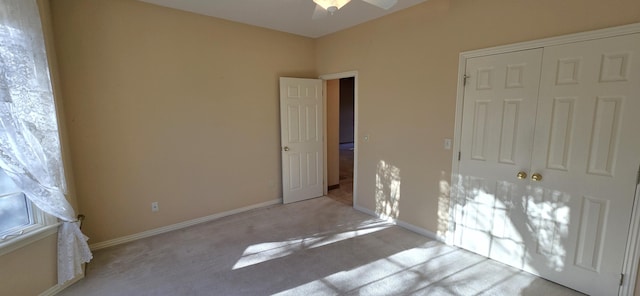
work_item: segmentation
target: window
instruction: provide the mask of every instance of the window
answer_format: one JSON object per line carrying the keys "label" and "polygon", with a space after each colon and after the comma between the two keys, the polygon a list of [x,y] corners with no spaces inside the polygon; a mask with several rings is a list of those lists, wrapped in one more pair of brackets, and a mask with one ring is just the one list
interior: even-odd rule
{"label": "window", "polygon": [[25,195],[4,172],[5,171],[0,170],[0,239],[5,240],[12,236],[16,236],[22,233],[24,228],[34,224],[34,220],[32,216],[32,208]]}
{"label": "window", "polygon": [[39,209],[28,200],[26,196],[7,174],[0,168],[0,255],[11,251],[54,232],[57,226],[56,219],[45,213]]}
{"label": "window", "polygon": [[47,221],[41,212],[27,199],[25,195],[15,184],[4,171],[0,169],[0,243],[5,242],[9,240],[20,236],[33,230],[45,225]]}
{"label": "window", "polygon": [[[58,231],[58,283],[63,284],[82,272],[81,264],[91,260],[92,255],[87,243],[87,237],[83,235],[76,220],[75,211],[66,198],[66,185],[62,161],[55,104],[52,91],[43,33],[37,4],[35,0],[24,1],[0,0],[0,75],[0,166],[15,184],[8,182],[6,177],[0,181],[7,188],[7,192],[0,192],[0,208],[8,211],[7,218],[1,219],[4,226],[0,231],[6,242],[0,241],[0,255],[23,246],[43,237]],[[61,222],[56,224],[53,217],[59,218]],[[26,201],[25,196],[37,207]]]}

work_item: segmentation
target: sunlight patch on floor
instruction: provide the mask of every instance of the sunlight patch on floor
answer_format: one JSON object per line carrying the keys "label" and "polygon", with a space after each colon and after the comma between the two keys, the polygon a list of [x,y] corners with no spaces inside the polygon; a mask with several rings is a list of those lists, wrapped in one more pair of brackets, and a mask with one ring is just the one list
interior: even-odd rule
{"label": "sunlight patch on floor", "polygon": [[[422,277],[421,272],[428,270],[442,274],[447,274],[446,267],[447,263],[466,259],[464,255],[460,257],[460,251],[433,241],[427,243],[422,246],[402,251],[397,253],[348,270],[338,272],[282,292],[274,295],[313,295],[331,290],[338,294],[353,292],[363,289],[381,289],[389,292],[400,293],[409,288],[413,288],[412,284],[424,284],[429,281]],[[409,277],[414,279],[410,282],[406,282],[398,277]],[[485,260],[476,256],[472,256],[480,260]],[[434,275],[434,279],[443,278]],[[395,287],[402,283],[402,287]],[[416,268],[415,272],[410,271]]]}
{"label": "sunlight patch on floor", "polygon": [[335,233],[323,234],[317,234],[312,236],[278,242],[268,242],[252,245],[246,248],[242,256],[233,267],[234,270],[280,258],[290,255],[298,251],[315,248],[369,234],[389,228],[391,225],[385,222],[377,222],[355,230]]}

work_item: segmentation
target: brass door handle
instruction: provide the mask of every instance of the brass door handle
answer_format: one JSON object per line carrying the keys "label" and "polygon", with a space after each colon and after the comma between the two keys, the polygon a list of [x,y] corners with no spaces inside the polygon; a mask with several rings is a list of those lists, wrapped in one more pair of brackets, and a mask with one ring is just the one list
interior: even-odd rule
{"label": "brass door handle", "polygon": [[287,146],[286,146],[284,147],[283,148],[284,151],[288,151],[291,149]]}
{"label": "brass door handle", "polygon": [[521,171],[517,173],[517,178],[519,179],[523,179],[527,178],[527,173],[522,171]]}
{"label": "brass door handle", "polygon": [[531,176],[531,179],[534,181],[541,181],[543,177],[542,176],[541,174],[535,173]]}

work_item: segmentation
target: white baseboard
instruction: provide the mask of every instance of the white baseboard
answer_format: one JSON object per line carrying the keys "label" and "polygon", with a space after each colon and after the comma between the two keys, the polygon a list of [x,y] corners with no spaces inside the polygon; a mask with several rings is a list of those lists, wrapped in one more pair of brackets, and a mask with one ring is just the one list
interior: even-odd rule
{"label": "white baseboard", "polygon": [[93,244],[89,246],[92,251],[101,249],[121,244],[167,232],[184,228],[198,224],[218,219],[224,217],[243,212],[282,203],[281,199],[274,200],[232,210],[203,217],[174,224],[150,230],[122,237]]}
{"label": "white baseboard", "polygon": [[382,219],[387,220],[387,219],[382,217],[373,211],[363,207],[354,204],[354,209],[355,209],[366,214],[377,217]]}
{"label": "white baseboard", "polygon": [[444,240],[437,236],[437,234],[424,228],[416,226],[412,224],[403,221],[397,220],[396,219],[396,224],[399,226],[411,231],[422,235],[434,240],[439,241],[444,243]]}
{"label": "white baseboard", "polygon": [[437,236],[437,234],[433,232],[428,230],[400,220],[376,213],[373,211],[363,207],[354,204],[354,209],[364,213],[377,217],[381,219],[386,220],[408,230],[424,236],[434,240],[436,240],[444,243],[443,239]]}
{"label": "white baseboard", "polygon": [[39,296],[52,296],[57,294],[62,291],[66,288],[72,285],[80,280],[84,278],[84,272],[83,272],[72,279],[68,281],[61,285],[58,284],[54,286],[39,294]]}

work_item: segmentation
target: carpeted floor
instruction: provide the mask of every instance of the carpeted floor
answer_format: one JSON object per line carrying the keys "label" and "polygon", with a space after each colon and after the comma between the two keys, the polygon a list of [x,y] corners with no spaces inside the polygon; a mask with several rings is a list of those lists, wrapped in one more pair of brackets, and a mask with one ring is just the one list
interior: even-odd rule
{"label": "carpeted floor", "polygon": [[359,212],[344,204],[324,197],[286,205],[278,205],[231,216],[214,221],[97,251],[87,269],[86,277],[58,295],[294,295],[568,295],[583,295],[574,291],[457,248],[447,246]]}

